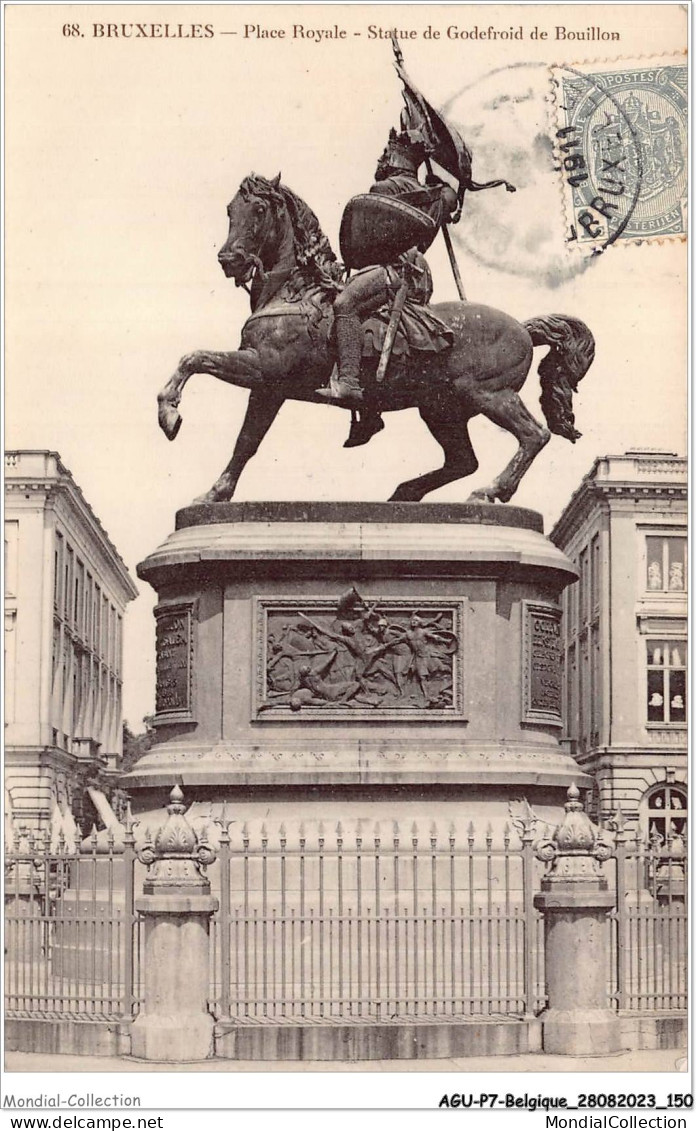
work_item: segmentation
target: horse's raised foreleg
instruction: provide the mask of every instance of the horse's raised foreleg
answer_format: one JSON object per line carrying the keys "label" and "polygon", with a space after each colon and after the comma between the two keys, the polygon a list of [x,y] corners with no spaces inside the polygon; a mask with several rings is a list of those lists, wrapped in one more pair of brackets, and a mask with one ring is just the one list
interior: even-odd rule
{"label": "horse's raised foreleg", "polygon": [[400,484],[391,497],[391,501],[420,501],[426,494],[460,478],[470,475],[478,468],[478,462],[472,447],[468,432],[468,423],[471,414],[463,410],[461,403],[452,397],[434,403],[420,406],[419,410],[422,418],[435,438],[444,450],[445,462],[441,468]]}
{"label": "horse's raised foreleg", "polygon": [[208,374],[229,383],[252,389],[257,386],[262,378],[259,370],[257,353],[253,350],[239,350],[230,352],[196,351],[183,357],[179,363],[177,369],[158,396],[158,422],[168,439],[172,440],[176,438],[182,422],[178,409],[184,387],[191,376],[197,373]]}
{"label": "horse's raised foreleg", "polygon": [[220,477],[206,494],[196,499],[196,503],[224,502],[232,498],[240,476],[246,465],[256,452],[274,420],[285,398],[278,394],[264,389],[250,392],[245,417],[236,442],[232,458]]}
{"label": "horse's raised foreleg", "polygon": [[487,487],[474,491],[467,501],[474,502],[478,501],[493,502],[497,499],[506,503],[516,491],[522,478],[535,458],[548,442],[551,436],[550,432],[533,417],[516,392],[510,389],[499,391],[478,388],[476,394],[477,409],[494,423],[512,433],[519,442],[518,450],[500,475]]}

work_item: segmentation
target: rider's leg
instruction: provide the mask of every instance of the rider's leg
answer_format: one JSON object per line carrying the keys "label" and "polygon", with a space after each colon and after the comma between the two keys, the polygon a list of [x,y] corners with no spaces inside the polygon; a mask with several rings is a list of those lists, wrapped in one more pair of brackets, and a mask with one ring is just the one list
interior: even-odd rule
{"label": "rider's leg", "polygon": [[361,321],[387,302],[389,295],[387,270],[383,267],[377,266],[352,277],[334,303],[335,328],[338,351],[338,385],[335,392],[329,388],[318,391],[328,399],[345,399],[359,404],[363,398],[360,383],[360,373],[362,354],[362,338]]}
{"label": "rider's leg", "polygon": [[338,310],[338,301],[335,308],[335,329],[338,352],[338,395],[344,396],[356,394],[362,399],[362,392],[359,378],[362,354],[362,336],[360,319],[353,310]]}

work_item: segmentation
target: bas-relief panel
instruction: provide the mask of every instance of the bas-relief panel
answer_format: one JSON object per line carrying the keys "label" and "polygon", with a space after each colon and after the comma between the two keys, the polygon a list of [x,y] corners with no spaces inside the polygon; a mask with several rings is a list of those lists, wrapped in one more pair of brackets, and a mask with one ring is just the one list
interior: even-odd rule
{"label": "bas-relief panel", "polygon": [[462,599],[422,597],[363,597],[353,588],[338,599],[258,598],[256,604],[256,669],[254,715],[255,720],[324,718],[463,719]]}

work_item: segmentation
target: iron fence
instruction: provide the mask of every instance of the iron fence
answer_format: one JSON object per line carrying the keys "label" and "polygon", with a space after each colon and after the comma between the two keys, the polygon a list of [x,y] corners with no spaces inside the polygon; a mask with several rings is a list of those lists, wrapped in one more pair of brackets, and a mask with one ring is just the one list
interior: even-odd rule
{"label": "iron fence", "polygon": [[501,847],[494,849],[491,829],[478,841],[472,824],[460,840],[453,826],[444,834],[433,825],[424,835],[415,824],[404,836],[396,824],[385,838],[377,825],[366,837],[359,831],[346,836],[340,823],[326,835],[322,828],[309,838],[301,827],[293,837],[282,827],[272,836],[263,828],[254,839],[245,827],[232,842],[226,830],[221,837],[219,856],[221,905],[213,934],[217,1014],[241,1023],[382,1021],[403,1019],[532,1016],[543,1004],[543,963],[541,919],[533,906],[535,865],[530,834],[522,844],[506,826]]}
{"label": "iron fence", "polygon": [[64,1018],[78,1020],[113,1020],[132,1016],[134,1004],[135,860],[132,835],[127,837],[122,851],[111,839],[106,852],[97,852],[96,837],[89,852],[70,855],[60,843],[52,850],[41,837],[24,836],[21,846],[18,838],[5,859],[4,987],[6,1016],[15,1017]]}
{"label": "iron fence", "polygon": [[646,840],[629,836],[619,829],[614,849],[616,908],[612,916],[612,950],[614,957],[615,1000],[621,1011],[680,1012],[687,1010],[688,998],[687,974],[688,968],[688,863],[684,846],[678,837],[669,845],[663,844],[659,835]]}
{"label": "iron fence", "polygon": [[[495,844],[492,831],[418,826],[343,830],[339,825],[329,830],[221,828],[217,863],[208,870],[220,905],[211,929],[210,1002],[216,1017],[244,1025],[366,1022],[535,1016],[544,1006],[543,920],[532,904],[543,866],[534,856],[534,831],[505,828]],[[133,906],[143,875],[130,831],[122,848],[111,841],[104,853],[94,837],[87,852],[70,856],[60,844],[53,850],[40,838],[16,840],[5,860],[5,1004],[7,1016],[109,1021],[134,1017],[140,1005],[144,973],[142,924]],[[687,1005],[687,876],[684,849],[634,838],[619,829],[606,874],[618,897],[610,922],[610,965],[607,987],[617,1009],[628,1012],[683,1012]]]}

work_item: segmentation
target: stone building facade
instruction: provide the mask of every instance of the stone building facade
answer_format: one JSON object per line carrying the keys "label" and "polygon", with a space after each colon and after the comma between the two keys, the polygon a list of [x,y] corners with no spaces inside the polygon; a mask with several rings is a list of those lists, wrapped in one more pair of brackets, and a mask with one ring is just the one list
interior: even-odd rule
{"label": "stone building facade", "polygon": [[634,450],[623,455],[598,458],[579,486],[549,536],[571,558],[579,572],[578,583],[564,591],[564,710],[566,734],[577,762],[595,779],[590,804],[593,816],[606,820],[620,807],[629,825],[668,841],[687,832],[687,460],[669,452]]}
{"label": "stone building facade", "polygon": [[39,830],[48,827],[57,809],[81,816],[83,784],[102,784],[117,767],[121,751],[123,623],[126,606],[138,593],[118,552],[57,453],[44,450],[8,451],[5,456],[5,717],[6,789],[14,823]]}

